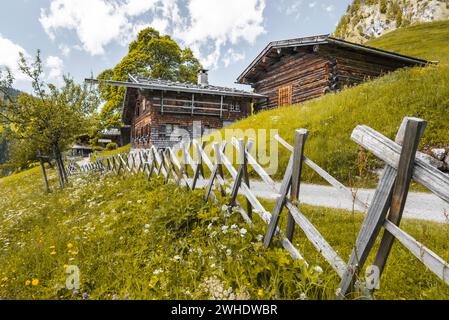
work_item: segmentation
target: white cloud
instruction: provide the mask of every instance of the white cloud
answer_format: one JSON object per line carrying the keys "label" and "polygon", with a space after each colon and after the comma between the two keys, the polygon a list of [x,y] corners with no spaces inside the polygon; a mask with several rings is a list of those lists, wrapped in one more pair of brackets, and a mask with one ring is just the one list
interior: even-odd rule
{"label": "white cloud", "polygon": [[48,72],[47,76],[46,77],[47,81],[48,81],[55,84],[56,85],[62,85],[63,81],[63,71],[64,65],[63,60],[56,56],[48,56],[45,60],[45,67],[47,68]]}
{"label": "white cloud", "polygon": [[76,1],[68,0],[52,0],[48,9],[41,9],[40,23],[51,39],[56,39],[60,30],[71,30],[75,32],[83,49],[94,56],[103,54],[108,44],[115,43],[125,46],[132,40],[141,29],[147,26],[152,26],[164,34],[170,34],[183,44],[192,48],[205,67],[210,68],[217,67],[221,60],[224,64],[223,51],[230,45],[236,45],[242,42],[254,43],[257,37],[265,32],[263,12],[265,8],[265,0],[188,0],[80,0]]}
{"label": "white cloud", "polygon": [[4,37],[0,33],[0,67],[5,67],[9,68],[17,80],[21,81],[22,80],[26,80],[26,77],[19,70],[18,64],[19,58],[19,53],[23,53],[26,57],[30,57],[29,56],[25,49],[19,45]]}
{"label": "white cloud", "polygon": [[334,11],[335,8],[334,5],[328,5],[330,6],[325,6],[324,10],[325,8],[325,12],[326,11],[330,13]]}
{"label": "white cloud", "polygon": [[297,21],[301,16],[301,9],[303,4],[303,0],[299,0],[288,4],[287,5],[284,1],[282,4],[280,11],[289,16],[293,16]]}
{"label": "white cloud", "polygon": [[58,47],[64,57],[68,57],[69,56],[71,52],[71,48],[68,45],[64,44],[60,44]]}
{"label": "white cloud", "polygon": [[228,50],[223,58],[223,62],[225,67],[227,67],[231,64],[244,59],[245,58],[245,54],[244,53],[236,52],[233,48],[228,49]]}
{"label": "white cloud", "polygon": [[42,9],[39,21],[51,39],[55,39],[58,29],[63,29],[74,30],[82,44],[84,50],[93,55],[103,54],[105,45],[115,41],[125,45],[136,34],[132,34],[133,28],[130,18],[148,11],[155,3],[155,1],[149,0],[128,0],[125,2],[98,0],[53,0],[48,10]]}
{"label": "white cloud", "polygon": [[316,7],[317,3],[318,2],[313,1],[315,2],[311,2],[307,5],[311,8],[312,8]]}
{"label": "white cloud", "polygon": [[209,47],[213,50],[206,50],[207,55],[202,54],[203,65],[209,68],[214,68],[218,66],[222,48],[228,44],[234,45],[242,41],[250,43],[254,43],[258,36],[265,32],[263,24],[264,20],[263,13],[265,6],[265,0],[229,0],[225,1],[219,0],[191,0],[188,5],[188,9],[190,20],[187,28],[174,34],[179,37],[197,53],[203,53],[203,49]]}

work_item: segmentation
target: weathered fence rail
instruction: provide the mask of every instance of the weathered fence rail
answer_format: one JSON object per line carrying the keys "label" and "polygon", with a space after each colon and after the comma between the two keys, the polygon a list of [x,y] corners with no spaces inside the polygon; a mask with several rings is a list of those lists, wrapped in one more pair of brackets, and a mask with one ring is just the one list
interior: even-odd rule
{"label": "weathered fence rail", "polygon": [[[336,298],[344,298],[358,289],[368,297],[372,297],[372,291],[375,285],[363,283],[359,275],[382,228],[385,230],[373,265],[378,271],[378,282],[386,263],[395,238],[420,261],[448,285],[449,277],[448,263],[401,229],[400,225],[410,183],[412,179],[426,187],[440,198],[449,203],[449,176],[424,162],[421,153],[417,151],[420,140],[424,133],[426,122],[420,119],[406,117],[403,121],[394,142],[367,126],[357,126],[350,137],[358,144],[386,163],[384,171],[370,205],[357,198],[356,194],[303,154],[309,131],[305,129],[295,130],[293,147],[278,135],[274,138],[291,153],[280,189],[277,188],[275,182],[251,154],[254,141],[250,139],[245,143],[243,139],[232,139],[230,143],[213,143],[214,157],[212,161],[205,151],[206,144],[195,141],[160,151],[154,147],[125,154],[120,154],[105,158],[98,158],[95,162],[84,165],[79,168],[80,172],[95,171],[119,174],[145,174],[149,180],[154,176],[163,177],[166,184],[170,181],[193,190],[199,188],[205,189],[205,201],[211,200],[217,203],[227,195],[230,200],[226,203],[230,210],[236,210],[248,224],[253,224],[254,213],[267,225],[264,246],[270,246],[274,237],[278,236],[283,247],[290,253],[293,258],[302,260],[308,265],[303,256],[292,243],[296,225],[334,270],[341,279]],[[301,211],[300,200],[301,175],[304,165],[308,166],[335,188],[344,197],[351,199],[355,205],[367,211],[364,220],[348,262],[344,261],[313,224]],[[279,194],[272,212],[266,210],[251,188],[248,172],[249,165],[275,194]],[[228,146],[235,149],[238,155],[238,167],[226,156],[225,151]],[[284,208],[288,211],[287,223],[285,232],[279,228],[279,220]],[[241,205],[236,197],[240,194],[245,198],[246,208]],[[75,165],[71,162],[68,172],[73,175],[77,170]],[[209,176],[205,177],[204,165],[209,169]],[[177,151],[181,151],[181,157],[177,156]],[[194,174],[189,177],[189,170]]]}

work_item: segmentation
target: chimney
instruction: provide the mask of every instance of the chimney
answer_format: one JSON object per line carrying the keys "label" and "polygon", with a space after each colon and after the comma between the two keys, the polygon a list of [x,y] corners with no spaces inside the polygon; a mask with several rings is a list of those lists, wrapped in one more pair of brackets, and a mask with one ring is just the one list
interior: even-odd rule
{"label": "chimney", "polygon": [[200,69],[198,72],[198,85],[204,86],[208,86],[209,85],[208,80],[208,70],[204,69]]}

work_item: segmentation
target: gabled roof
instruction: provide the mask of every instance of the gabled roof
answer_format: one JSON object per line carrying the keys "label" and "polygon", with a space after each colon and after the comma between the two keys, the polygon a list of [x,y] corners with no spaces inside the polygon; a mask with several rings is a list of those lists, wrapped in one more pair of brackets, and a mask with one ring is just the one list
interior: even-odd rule
{"label": "gabled roof", "polygon": [[176,82],[165,80],[151,78],[147,78],[129,75],[129,81],[98,80],[94,79],[85,79],[86,82],[95,83],[102,83],[115,86],[124,86],[128,88],[146,89],[166,91],[206,94],[241,97],[260,98],[265,98],[265,96],[252,92],[231,88],[209,85],[201,85],[197,84]]}
{"label": "gabled roof", "polygon": [[349,48],[355,50],[386,57],[396,60],[403,61],[403,62],[418,65],[425,65],[431,63],[425,60],[380,49],[379,49],[350,42],[340,39],[332,37],[329,35],[317,35],[319,36],[306,37],[270,42],[243,72],[237,79],[237,83],[246,84],[245,78],[251,71],[254,68],[271,52],[285,48],[295,48],[326,44],[331,44],[336,46]]}

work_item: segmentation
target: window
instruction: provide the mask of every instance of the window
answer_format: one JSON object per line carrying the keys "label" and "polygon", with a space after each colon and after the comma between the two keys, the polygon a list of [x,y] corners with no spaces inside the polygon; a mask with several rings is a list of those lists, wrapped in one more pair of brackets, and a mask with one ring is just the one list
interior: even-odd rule
{"label": "window", "polygon": [[292,104],[292,86],[286,86],[279,89],[278,100],[278,107],[280,107],[290,105]]}

